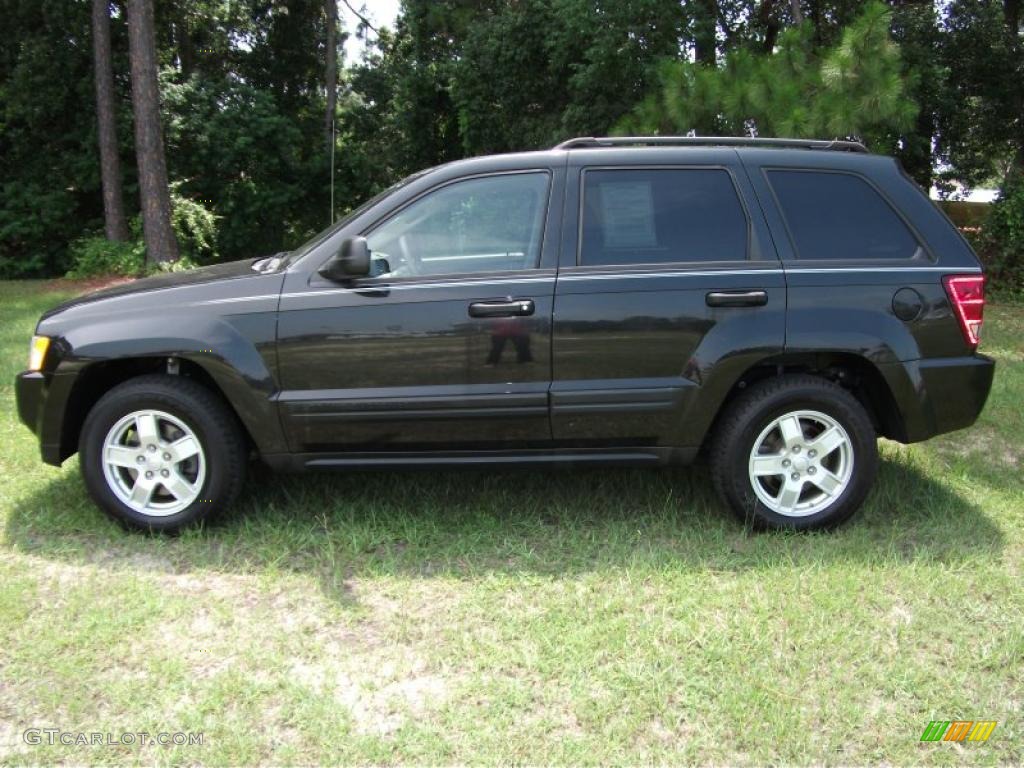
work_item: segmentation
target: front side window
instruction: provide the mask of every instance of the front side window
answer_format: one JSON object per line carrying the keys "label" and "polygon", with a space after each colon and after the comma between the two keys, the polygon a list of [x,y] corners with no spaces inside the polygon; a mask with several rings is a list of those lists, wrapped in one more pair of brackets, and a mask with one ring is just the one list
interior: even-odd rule
{"label": "front side window", "polygon": [[367,237],[372,256],[372,274],[376,276],[405,277],[520,270],[536,267],[539,261],[549,181],[547,172],[530,172],[468,179],[449,184],[426,194],[374,229]]}
{"label": "front side window", "polygon": [[853,174],[835,172],[773,170],[766,173],[780,206],[799,259],[855,260],[862,259],[910,259],[919,254],[919,245],[915,237],[893,209],[867,181]]}
{"label": "front side window", "polygon": [[747,256],[748,222],[731,177],[724,169],[648,169],[588,170],[584,175],[581,243],[579,264],[584,265],[622,265],[744,260]]}

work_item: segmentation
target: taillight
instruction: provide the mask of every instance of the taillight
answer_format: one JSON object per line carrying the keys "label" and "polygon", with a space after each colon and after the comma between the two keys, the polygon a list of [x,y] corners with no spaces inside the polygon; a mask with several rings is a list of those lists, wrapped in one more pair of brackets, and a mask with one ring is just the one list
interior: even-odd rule
{"label": "taillight", "polygon": [[985,276],[975,274],[973,275],[948,275],[943,278],[943,282],[951,303],[958,318],[965,340],[972,348],[978,346],[983,318]]}

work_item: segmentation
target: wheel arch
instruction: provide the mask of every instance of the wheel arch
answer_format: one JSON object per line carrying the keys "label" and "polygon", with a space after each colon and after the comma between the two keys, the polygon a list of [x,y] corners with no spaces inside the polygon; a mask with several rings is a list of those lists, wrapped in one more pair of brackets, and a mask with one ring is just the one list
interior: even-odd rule
{"label": "wheel arch", "polygon": [[795,373],[818,376],[834,382],[852,393],[866,410],[879,436],[907,443],[906,426],[891,385],[883,372],[868,359],[855,353],[837,350],[808,353],[782,353],[764,358],[750,366],[734,381],[719,404],[715,415],[705,435],[705,441],[714,433],[722,414],[739,393],[751,385],[765,379]]}
{"label": "wheel arch", "polygon": [[58,351],[43,427],[43,443],[52,445],[59,463],[77,451],[77,439],[88,412],[103,392],[123,381],[142,374],[176,372],[188,376],[217,394],[236,416],[252,445],[263,455],[286,450],[275,399],[278,388],[273,347],[276,340],[276,314],[266,313],[225,317],[198,312],[184,314],[172,308],[160,308],[147,315],[109,312],[74,323],[62,322],[56,327],[43,329],[54,337],[53,347]]}
{"label": "wheel arch", "polygon": [[198,362],[185,356],[148,355],[128,357],[98,361],[86,365],[79,370],[68,393],[60,430],[60,461],[64,460],[76,453],[80,434],[86,418],[95,404],[107,391],[124,382],[143,375],[172,373],[192,380],[214,393],[237,418],[250,449],[259,447],[250,425],[243,418],[214,375]]}

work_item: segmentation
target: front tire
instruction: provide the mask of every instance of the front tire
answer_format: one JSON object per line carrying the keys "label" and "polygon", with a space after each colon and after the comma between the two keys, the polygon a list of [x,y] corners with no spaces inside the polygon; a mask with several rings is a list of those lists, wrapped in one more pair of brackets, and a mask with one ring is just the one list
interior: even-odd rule
{"label": "front tire", "polygon": [[79,440],[80,465],[89,495],[106,513],[126,526],[149,531],[175,531],[198,522],[228,507],[243,485],[247,459],[245,441],[238,422],[220,398],[198,383],[180,376],[146,375],[124,382],[102,396],[86,417]]}
{"label": "front tire", "polygon": [[715,486],[722,498],[738,516],[760,528],[806,530],[833,527],[846,520],[861,506],[875,479],[878,464],[876,434],[867,411],[852,394],[830,381],[810,375],[786,375],[753,384],[728,407],[713,438],[710,460]]}

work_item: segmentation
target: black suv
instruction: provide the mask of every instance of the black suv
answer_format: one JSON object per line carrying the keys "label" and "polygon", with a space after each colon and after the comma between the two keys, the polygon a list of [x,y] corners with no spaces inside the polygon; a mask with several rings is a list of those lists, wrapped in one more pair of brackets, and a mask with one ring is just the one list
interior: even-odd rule
{"label": "black suv", "polygon": [[878,435],[908,444],[974,423],[993,382],[993,361],[976,353],[984,300],[984,276],[965,240],[891,158],[873,155],[851,142],[656,137],[572,140],[546,151],[476,158],[442,166],[407,178],[294,252],[143,280],[76,299],[44,315],[33,340],[30,370],[17,377],[20,418],[40,437],[43,461],[57,466],[77,450],[88,491],[100,506],[120,521],[150,530],[173,530],[227,506],[239,491],[250,456],[277,470],[529,465],[689,463],[705,448],[719,493],[741,517],[763,526],[805,529],[838,524],[861,505],[876,475]]}

